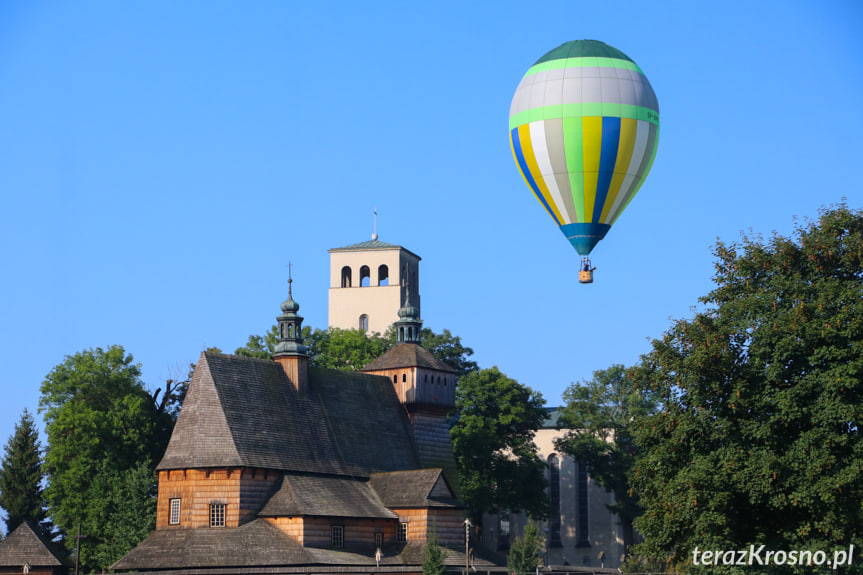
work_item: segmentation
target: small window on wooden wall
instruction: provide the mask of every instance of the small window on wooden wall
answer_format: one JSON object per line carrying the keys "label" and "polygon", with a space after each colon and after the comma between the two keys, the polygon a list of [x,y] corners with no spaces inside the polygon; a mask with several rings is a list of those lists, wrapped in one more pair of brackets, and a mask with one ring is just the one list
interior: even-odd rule
{"label": "small window on wooden wall", "polygon": [[181,501],[178,497],[170,500],[170,507],[169,524],[176,525],[180,523],[180,507]]}
{"label": "small window on wooden wall", "polygon": [[331,543],[333,547],[344,547],[344,526],[331,526]]}
{"label": "small window on wooden wall", "polygon": [[408,523],[399,523],[398,532],[398,542],[406,542],[408,533]]}
{"label": "small window on wooden wall", "polygon": [[210,527],[225,527],[226,505],[225,503],[210,503],[209,524]]}
{"label": "small window on wooden wall", "polygon": [[378,549],[382,548],[383,544],[383,533],[381,532],[375,532],[374,536],[375,538],[375,545]]}

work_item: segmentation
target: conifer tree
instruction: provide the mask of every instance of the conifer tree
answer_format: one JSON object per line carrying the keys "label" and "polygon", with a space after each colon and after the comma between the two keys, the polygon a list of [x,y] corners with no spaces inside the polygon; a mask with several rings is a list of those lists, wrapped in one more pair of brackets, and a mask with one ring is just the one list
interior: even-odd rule
{"label": "conifer tree", "polygon": [[424,547],[422,571],[423,575],[443,575],[445,572],[444,557],[444,551],[439,547],[436,529],[433,528]]}
{"label": "conifer tree", "polygon": [[41,448],[34,419],[26,408],[5,448],[5,453],[0,470],[0,506],[7,512],[6,525],[7,533],[10,533],[27,519],[36,525],[42,525],[45,519],[44,501],[42,494],[43,475],[41,465]]}

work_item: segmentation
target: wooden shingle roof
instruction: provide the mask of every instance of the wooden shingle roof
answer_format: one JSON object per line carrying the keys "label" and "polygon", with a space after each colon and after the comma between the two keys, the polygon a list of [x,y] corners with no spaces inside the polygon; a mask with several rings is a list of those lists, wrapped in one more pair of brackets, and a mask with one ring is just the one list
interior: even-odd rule
{"label": "wooden shingle roof", "polygon": [[374,474],[370,478],[369,485],[386,507],[391,509],[408,508],[451,507],[461,508],[445,478],[442,469],[426,469]]}
{"label": "wooden shingle roof", "polygon": [[111,570],[146,569],[163,569],[261,566],[307,564],[313,562],[301,544],[261,518],[236,528],[200,529],[177,529],[157,530],[124,557],[111,566]]}
{"label": "wooden shingle roof", "polygon": [[367,478],[371,473],[418,468],[418,463],[409,421],[388,378],[371,375],[308,367],[308,391],[299,394],[275,361],[204,352],[198,363],[166,452],[158,466],[159,470],[238,466]]}
{"label": "wooden shingle roof", "polygon": [[361,372],[367,372],[398,368],[419,367],[454,373],[455,369],[446,364],[420,345],[413,343],[398,343],[384,354],[362,368]]}
{"label": "wooden shingle roof", "polygon": [[386,508],[367,482],[343,478],[303,476],[284,476],[278,489],[258,514],[260,516],[316,516],[397,519],[398,515]]}
{"label": "wooden shingle roof", "polygon": [[50,543],[43,536],[40,529],[28,521],[24,521],[2,541],[0,541],[0,567],[22,567],[25,563],[33,567],[40,567],[71,566],[69,559],[55,552]]}

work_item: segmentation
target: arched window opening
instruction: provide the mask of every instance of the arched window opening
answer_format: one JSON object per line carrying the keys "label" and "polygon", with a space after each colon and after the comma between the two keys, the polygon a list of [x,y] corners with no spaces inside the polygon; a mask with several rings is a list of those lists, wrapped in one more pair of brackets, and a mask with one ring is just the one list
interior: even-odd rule
{"label": "arched window opening", "polygon": [[394,374],[393,377],[393,382],[395,385],[398,381],[398,377],[397,374]]}
{"label": "arched window opening", "polygon": [[404,341],[404,327],[401,327],[400,325],[399,330],[398,337],[398,341]]}
{"label": "arched window opening", "polygon": [[406,373],[403,373],[402,376],[402,381],[405,382],[406,382]]}
{"label": "arched window opening", "polygon": [[286,336],[290,338],[293,337],[293,327],[295,327],[291,324],[289,324],[288,327],[288,336]]}
{"label": "arched window opening", "polygon": [[561,538],[560,483],[560,460],[556,454],[552,454],[548,459],[549,475],[549,500],[550,504],[549,515],[549,543],[550,547],[562,547]]}
{"label": "arched window opening", "polygon": [[370,267],[363,265],[360,270],[360,283],[361,287],[370,287]]}
{"label": "arched window opening", "polygon": [[352,273],[352,269],[348,266],[344,266],[341,271],[341,287],[346,288],[352,287],[351,283]]}
{"label": "arched window opening", "polygon": [[359,318],[359,329],[364,332],[368,332],[368,315],[366,314],[362,314]]}
{"label": "arched window opening", "polygon": [[586,464],[582,462],[577,462],[576,469],[576,547],[590,546],[589,539],[588,524],[588,469]]}
{"label": "arched window opening", "polygon": [[389,285],[388,266],[384,265],[380,265],[378,269],[378,286],[385,286]]}

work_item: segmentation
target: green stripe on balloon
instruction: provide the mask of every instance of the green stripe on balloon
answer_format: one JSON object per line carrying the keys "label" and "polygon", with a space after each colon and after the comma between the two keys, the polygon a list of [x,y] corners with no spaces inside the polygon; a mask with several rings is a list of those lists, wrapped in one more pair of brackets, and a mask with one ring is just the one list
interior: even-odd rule
{"label": "green stripe on balloon", "polygon": [[650,108],[625,104],[614,104],[620,107],[620,114],[607,114],[603,112],[610,110],[609,104],[599,103],[580,103],[576,104],[569,104],[538,107],[515,114],[509,118],[509,129],[511,130],[518,126],[541,120],[577,117],[596,117],[609,116],[646,121],[657,126],[659,125],[659,112]]}
{"label": "green stripe on balloon", "polygon": [[614,58],[567,58],[542,62],[534,65],[526,72],[525,77],[539,72],[557,69],[583,67],[597,67],[625,69],[635,71],[643,74],[642,70],[633,62]]}

